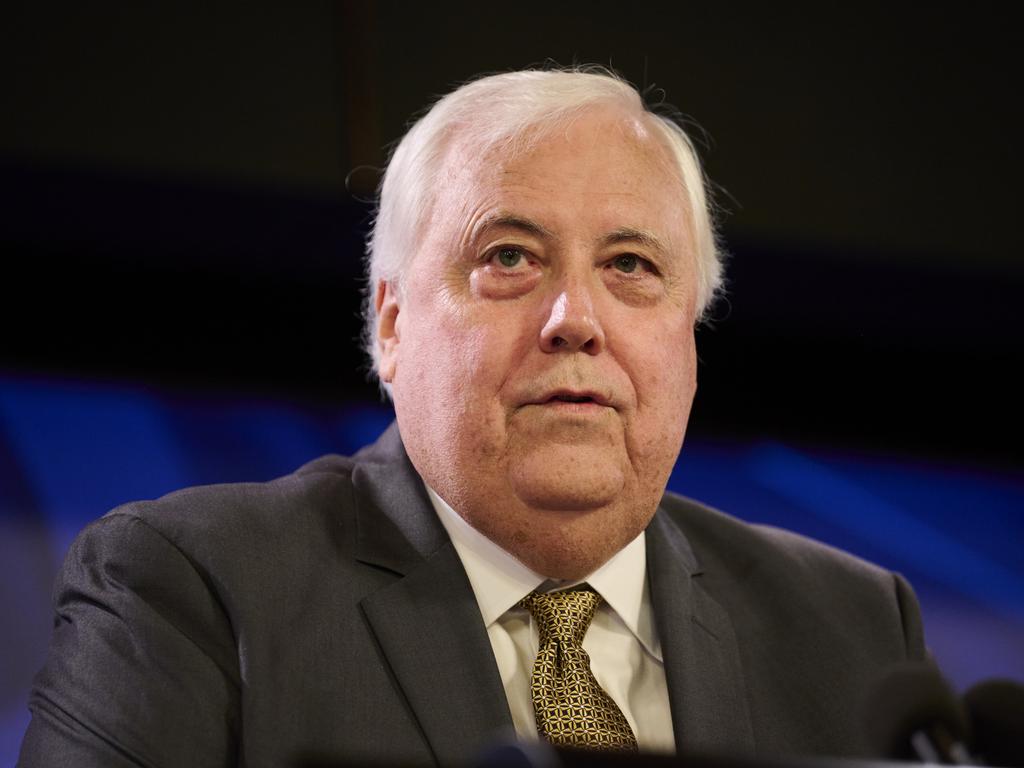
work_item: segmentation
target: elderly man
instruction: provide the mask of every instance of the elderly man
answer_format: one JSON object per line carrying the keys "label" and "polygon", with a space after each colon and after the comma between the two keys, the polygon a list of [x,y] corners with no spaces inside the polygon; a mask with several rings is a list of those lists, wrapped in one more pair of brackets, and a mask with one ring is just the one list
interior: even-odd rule
{"label": "elderly man", "polygon": [[35,686],[23,765],[285,765],[311,756],[456,764],[501,738],[544,739],[559,744],[624,750],[855,754],[862,749],[857,708],[863,681],[887,665],[924,656],[918,608],[903,579],[792,534],[751,526],[664,491],[681,446],[696,385],[694,328],[721,283],[719,262],[699,164],[682,129],[649,111],[631,86],[599,71],[530,71],[482,78],[443,98],[402,140],[387,169],[370,247],[367,340],[376,371],[394,401],[398,425],[353,458],[326,457],[272,483],[198,488],[117,509],[88,528],[73,546],[58,583],[52,653]]}

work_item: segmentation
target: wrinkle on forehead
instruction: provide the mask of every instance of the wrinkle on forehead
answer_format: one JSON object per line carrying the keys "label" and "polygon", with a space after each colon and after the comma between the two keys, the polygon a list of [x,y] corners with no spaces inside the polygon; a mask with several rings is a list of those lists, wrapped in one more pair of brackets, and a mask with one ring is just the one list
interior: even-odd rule
{"label": "wrinkle on forehead", "polygon": [[574,141],[573,129],[584,117],[598,115],[624,137],[656,155],[658,164],[676,180],[681,191],[680,201],[688,221],[688,229],[692,229],[693,218],[685,182],[669,142],[651,123],[659,118],[648,112],[636,110],[618,103],[609,102],[589,105],[557,117],[485,142],[480,137],[482,132],[474,130],[472,125],[451,125],[447,130],[436,162],[430,164],[434,168],[428,183],[432,188],[416,218],[414,238],[421,241],[437,224],[438,209],[446,216],[451,212],[439,203],[453,187],[473,183],[481,173],[507,166],[535,149],[546,139],[558,134],[566,141]]}
{"label": "wrinkle on forehead", "polygon": [[[518,142],[500,142],[488,148],[474,146],[472,134],[452,133],[436,182],[430,208],[421,215],[420,242],[444,236],[449,246],[464,247],[481,218],[522,212],[501,210],[500,199],[506,195],[523,193],[527,198],[542,195],[545,178],[529,160],[539,154],[566,152],[593,160],[596,153],[612,162],[625,151],[631,154],[631,168],[623,178],[626,183],[622,188],[604,190],[605,196],[627,198],[634,194],[643,194],[653,175],[667,176],[678,192],[670,203],[682,222],[683,241],[676,244],[666,231],[663,243],[684,258],[696,256],[689,202],[681,172],[666,139],[648,123],[652,116],[631,114],[617,107],[605,105],[584,110],[555,125],[541,125],[530,130]],[[609,221],[609,232],[626,227],[643,230],[642,222]],[[583,162],[579,167],[579,178],[585,180],[589,170]],[[583,192],[600,191],[582,183]]]}

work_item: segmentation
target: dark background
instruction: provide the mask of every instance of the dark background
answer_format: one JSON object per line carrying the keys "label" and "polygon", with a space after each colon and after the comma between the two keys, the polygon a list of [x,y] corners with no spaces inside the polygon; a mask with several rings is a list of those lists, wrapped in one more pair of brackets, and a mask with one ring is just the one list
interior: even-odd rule
{"label": "dark background", "polygon": [[[721,208],[722,235],[730,255],[728,296],[698,338],[702,368],[689,439],[729,464],[729,446],[772,444],[934,467],[901,493],[921,501],[935,477],[954,472],[997,479],[1007,491],[999,517],[981,526],[987,544],[1021,536],[1020,359],[1024,273],[1019,226],[1021,163],[1017,27],[993,3],[957,13],[857,4],[843,10],[810,3],[753,7],[723,4],[321,2],[287,3],[25,3],[6,7],[0,30],[0,259],[0,384],[11,381],[8,422],[0,421],[0,481],[8,552],[25,551],[18,536],[44,518],[74,528],[104,509],[78,510],[65,519],[28,480],[26,443],[46,431],[26,416],[39,393],[103,390],[120,403],[137,392],[162,393],[175,417],[212,420],[241,401],[282,403],[329,421],[363,407],[383,413],[354,341],[358,335],[363,241],[379,170],[410,115],[473,74],[553,61],[606,64],[689,115]],[[37,580],[7,587],[33,617],[8,687],[22,703],[26,669],[36,667],[45,641],[45,588],[67,542],[63,533],[48,542]],[[288,470],[241,448],[218,476],[208,431],[188,442],[205,469],[173,475],[175,481],[220,480]],[[50,421],[40,467],[76,443],[73,421]],[[986,510],[966,502],[927,521],[979,520]],[[122,473],[111,480],[113,504],[137,489]],[[757,465],[778,487],[777,465],[760,454]],[[143,429],[130,421],[111,428],[108,436]],[[104,418],[90,417],[89,430],[104,432]],[[169,480],[137,491],[171,490]],[[899,531],[913,549],[915,531]]]}
{"label": "dark background", "polygon": [[719,4],[524,3],[491,8],[479,3],[428,3],[130,4],[101,2],[72,5],[24,4],[5,25],[1,57],[6,107],[0,135],[4,262],[1,367],[299,393],[328,399],[375,397],[350,341],[356,336],[362,239],[377,171],[410,115],[472,74],[553,60],[610,64],[639,85],[656,87],[699,124],[708,172],[719,188],[724,239],[732,255],[729,302],[719,307],[715,332],[701,332],[702,384],[693,422],[696,433],[785,434],[1012,462],[1017,458],[1019,336],[1024,269],[1017,229],[1021,161],[1015,25],[982,4],[968,16],[928,10],[824,10],[815,5],[747,9]]}

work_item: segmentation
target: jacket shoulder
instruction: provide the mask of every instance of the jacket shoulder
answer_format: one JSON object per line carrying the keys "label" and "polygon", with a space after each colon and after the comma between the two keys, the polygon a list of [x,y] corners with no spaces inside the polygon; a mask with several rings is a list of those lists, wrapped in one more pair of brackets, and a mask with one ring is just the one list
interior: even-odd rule
{"label": "jacket shoulder", "polygon": [[[284,575],[299,579],[340,560],[350,562],[355,543],[355,507],[352,478],[354,463],[349,457],[324,456],[287,475],[265,482],[226,483],[185,488],[154,500],[136,501],[121,505],[86,527],[78,536],[70,554],[72,558],[97,548],[115,561],[123,560],[125,551],[139,547],[140,540],[162,540],[162,547],[187,563],[218,593],[249,595]],[[155,559],[148,563],[138,562],[130,566],[132,573],[153,570]]]}
{"label": "jacket shoulder", "polygon": [[739,622],[755,622],[763,633],[773,626],[786,633],[802,628],[817,633],[824,631],[836,637],[864,635],[868,644],[885,639],[900,647],[911,659],[924,657],[924,644],[918,604],[911,588],[902,576],[835,547],[777,527],[749,523],[679,495],[667,493],[660,508],[691,546],[701,586],[720,602],[729,607]]}
{"label": "jacket shoulder", "polygon": [[218,528],[248,528],[269,531],[282,526],[294,525],[328,507],[338,510],[338,503],[349,493],[354,462],[351,458],[337,455],[328,455],[311,461],[289,474],[264,482],[239,482],[194,486],[175,491],[155,500],[134,501],[119,506],[107,513],[101,520],[117,517],[135,517],[169,536],[188,535],[191,528],[208,535]]}
{"label": "jacket shoulder", "polygon": [[685,534],[703,571],[710,573],[730,573],[737,577],[751,570],[768,569],[795,576],[818,571],[822,568],[848,573],[851,578],[886,579],[892,577],[888,571],[832,546],[791,531],[767,525],[750,523],[686,497],[670,492],[663,499],[661,508],[675,525]]}
{"label": "jacket shoulder", "polygon": [[865,755],[860,727],[864,697],[876,679],[893,665],[926,658],[918,605],[908,584],[899,575],[830,546],[788,531],[748,523],[682,497],[668,494],[662,505],[661,536],[677,536],[689,545],[689,552],[677,545],[674,550],[690,555],[692,588],[715,602],[728,616],[737,651],[758,751],[764,754]]}

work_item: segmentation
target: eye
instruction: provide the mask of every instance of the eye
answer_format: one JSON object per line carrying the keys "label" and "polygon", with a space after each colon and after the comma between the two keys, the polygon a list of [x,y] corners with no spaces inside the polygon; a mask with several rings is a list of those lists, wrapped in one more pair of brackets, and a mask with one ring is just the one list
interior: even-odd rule
{"label": "eye", "polygon": [[510,246],[499,247],[493,257],[497,260],[500,265],[506,268],[514,268],[524,261],[525,255],[521,248]]}
{"label": "eye", "polygon": [[618,270],[624,273],[633,273],[640,264],[640,258],[634,254],[623,254],[616,257],[612,262],[614,267]]}

